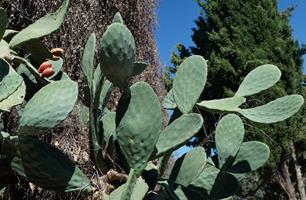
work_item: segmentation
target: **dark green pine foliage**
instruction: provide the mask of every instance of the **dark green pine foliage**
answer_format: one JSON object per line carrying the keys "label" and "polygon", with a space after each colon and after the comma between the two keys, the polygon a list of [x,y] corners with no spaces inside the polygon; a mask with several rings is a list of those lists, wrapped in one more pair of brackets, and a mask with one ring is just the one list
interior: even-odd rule
{"label": "dark green pine foliage", "polygon": [[[198,0],[199,5],[203,11],[196,21],[196,26],[193,30],[192,38],[195,46],[187,48],[181,44],[177,46],[178,53],[173,53],[172,58],[173,67],[168,67],[166,73],[166,86],[171,84],[171,78],[175,72],[177,67],[183,60],[186,57],[194,54],[201,55],[209,61],[208,82],[201,98],[204,99],[215,99],[232,96],[247,73],[259,65],[270,63],[279,67],[282,72],[281,80],[277,85],[252,99],[248,99],[248,107],[259,105],[284,95],[294,93],[303,94],[302,89],[303,76],[302,71],[302,56],[305,52],[293,38],[292,33],[292,29],[289,22],[290,16],[293,9],[290,8],[283,12],[278,12],[278,0],[270,0]],[[284,160],[288,158],[289,154],[289,143],[291,140],[304,142],[302,135],[303,128],[305,128],[305,120],[302,119],[305,115],[305,106],[300,112],[290,119],[278,124],[269,126],[256,124],[249,121],[245,120],[247,131],[247,138],[263,141],[269,145],[272,151],[269,164],[260,172],[260,182],[264,181],[266,187],[274,186],[279,187],[273,180],[272,172],[280,168]],[[207,134],[199,134],[199,142],[209,147],[214,145],[206,142],[210,130],[214,130],[215,123],[218,119],[218,116],[213,116],[203,113],[205,120]],[[269,199],[277,198],[284,193],[274,192],[271,188],[264,191],[265,197]],[[275,192],[279,188],[274,188]]]}

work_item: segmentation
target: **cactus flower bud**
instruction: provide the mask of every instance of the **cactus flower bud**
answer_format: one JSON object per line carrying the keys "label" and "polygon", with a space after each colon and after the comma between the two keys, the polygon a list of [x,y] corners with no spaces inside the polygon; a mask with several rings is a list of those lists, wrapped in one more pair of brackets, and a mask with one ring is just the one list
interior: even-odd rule
{"label": "cactus flower bud", "polygon": [[50,68],[51,68],[52,64],[48,61],[43,62],[39,67],[38,70],[39,73],[42,73],[45,69]]}
{"label": "cactus flower bud", "polygon": [[61,48],[55,48],[51,49],[51,52],[54,57],[62,57],[64,53],[64,50]]}
{"label": "cactus flower bud", "polygon": [[54,69],[53,71],[52,67],[48,68],[47,68],[42,72],[42,76],[45,77],[49,77],[53,75],[54,73]]}

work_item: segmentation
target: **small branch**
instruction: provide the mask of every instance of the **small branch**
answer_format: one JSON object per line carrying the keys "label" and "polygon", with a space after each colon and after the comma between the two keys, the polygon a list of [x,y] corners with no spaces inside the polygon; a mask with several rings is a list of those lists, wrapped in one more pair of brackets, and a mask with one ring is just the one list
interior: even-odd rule
{"label": "small branch", "polygon": [[116,181],[126,182],[128,178],[128,176],[126,174],[120,173],[111,169],[111,170],[107,172],[106,176],[107,178],[107,182],[110,183]]}

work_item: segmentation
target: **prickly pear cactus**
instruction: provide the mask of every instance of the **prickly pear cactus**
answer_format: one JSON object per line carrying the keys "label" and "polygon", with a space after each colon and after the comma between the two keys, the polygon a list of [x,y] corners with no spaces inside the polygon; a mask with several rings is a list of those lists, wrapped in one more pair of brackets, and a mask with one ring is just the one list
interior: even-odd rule
{"label": "prickly pear cactus", "polygon": [[[0,172],[0,183],[6,183],[6,180],[2,180],[2,174],[12,173],[12,176],[16,176],[45,189],[63,192],[80,191],[91,192],[92,189],[90,181],[81,171],[73,161],[68,158],[63,152],[47,143],[40,141],[37,137],[44,130],[55,127],[67,117],[73,108],[78,96],[78,87],[61,69],[64,62],[62,56],[63,50],[59,48],[57,50],[61,52],[61,56],[57,51],[47,49],[39,39],[40,38],[58,29],[62,23],[68,7],[69,0],[64,0],[62,6],[55,12],[47,15],[21,31],[10,30],[6,29],[7,18],[5,10],[0,8],[0,109],[0,117],[3,117],[2,112],[9,112],[12,107],[16,107],[18,114],[21,114],[20,126],[17,132],[11,133],[6,133],[1,131],[0,142],[0,167],[5,166],[8,171]],[[23,52],[22,57],[16,52]],[[6,185],[1,184],[1,188]],[[11,178],[16,179],[16,177],[8,177]],[[5,175],[3,179],[7,179]]]}
{"label": "prickly pear cactus", "polygon": [[[202,56],[191,56],[180,65],[173,83],[173,87],[163,101],[165,109],[174,110],[168,125],[162,129],[162,113],[160,103],[152,88],[145,82],[136,83],[130,87],[128,82],[131,77],[139,74],[146,68],[146,64],[135,60],[135,41],[129,29],[125,26],[121,16],[118,12],[100,40],[100,62],[95,68],[96,35],[92,34],[87,41],[83,54],[81,66],[87,81],[89,92],[82,110],[88,112],[83,121],[89,125],[89,133],[90,159],[97,169],[105,173],[113,167],[128,175],[127,181],[106,197],[110,200],[141,200],[145,198],[161,200],[169,199],[182,200],[222,199],[231,197],[237,191],[240,181],[246,173],[256,170],[268,160],[270,152],[267,145],[259,141],[244,141],[244,125],[240,116],[259,123],[272,123],[285,120],[297,112],[304,103],[304,99],[299,95],[291,95],[279,98],[264,105],[253,108],[242,107],[248,97],[271,87],[278,81],[281,75],[280,70],[274,65],[261,65],[247,75],[234,96],[227,98],[197,102],[205,87],[207,76],[207,62]],[[43,188],[56,191],[67,192],[84,190],[90,192],[92,188],[90,181],[73,162],[59,150],[49,144],[40,141],[37,137],[42,131],[56,126],[67,117],[73,108],[78,96],[78,85],[69,79],[60,69],[64,61],[47,48],[37,39],[56,30],[62,22],[68,7],[68,0],[64,0],[63,5],[55,12],[41,19],[18,33],[9,40],[0,40],[0,112],[7,111],[13,106],[19,105],[22,109],[18,133],[1,133],[0,141],[6,148],[2,148],[0,153],[9,156],[11,168],[23,179]],[[203,147],[197,147],[176,160],[169,176],[164,176],[165,168],[172,153],[194,137],[205,124],[198,108],[214,113],[231,113],[222,117],[216,128],[214,138],[217,160],[213,161]],[[109,111],[106,106],[114,86],[119,87],[122,95],[115,111]],[[46,77],[37,66],[52,56],[50,61],[54,75]],[[0,22],[0,36],[6,39],[10,31],[5,31],[6,20]],[[23,47],[27,55],[26,59],[19,56],[9,48],[15,49]],[[11,62],[19,65],[16,73],[10,66]],[[6,19],[5,11],[0,8],[0,17]],[[25,95],[25,87],[27,87],[27,102],[22,101]]]}
{"label": "prickly pear cactus", "polygon": [[296,113],[301,107],[304,103],[304,98],[300,95],[288,95],[277,99],[261,106],[253,108],[247,108],[243,109],[239,107],[246,102],[246,97],[256,94],[271,87],[281,78],[281,73],[277,66],[271,65],[262,65],[255,69],[250,72],[245,78],[238,89],[234,97],[227,98],[215,100],[207,100],[197,103],[198,107],[206,110],[212,112],[223,113],[221,112],[234,113],[238,113],[252,121],[262,123],[273,123],[282,121],[287,119]]}
{"label": "prickly pear cactus", "polygon": [[204,199],[220,199],[228,197],[235,194],[239,186],[237,177],[241,177],[241,174],[249,172],[257,169],[263,165],[269,157],[269,148],[264,144],[257,141],[243,142],[244,133],[244,129],[242,121],[237,115],[229,114],[221,119],[216,129],[216,136],[215,136],[219,162],[219,166],[215,166],[213,162],[208,162],[204,149],[202,147],[198,147],[192,150],[180,158],[176,161],[169,178],[166,183],[163,183],[167,188],[166,192],[169,197],[176,196],[180,199],[189,199],[193,198]]}

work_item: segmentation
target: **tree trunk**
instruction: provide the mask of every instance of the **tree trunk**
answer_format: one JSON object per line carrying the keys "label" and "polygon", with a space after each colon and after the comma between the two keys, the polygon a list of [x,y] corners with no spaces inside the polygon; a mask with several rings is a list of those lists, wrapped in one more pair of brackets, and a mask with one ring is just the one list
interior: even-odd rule
{"label": "tree trunk", "polygon": [[298,164],[296,156],[295,149],[293,142],[291,142],[290,145],[291,150],[291,154],[294,164],[296,174],[298,190],[300,195],[300,199],[302,200],[306,200],[305,189],[304,183],[301,171],[301,167]]}
{"label": "tree trunk", "polygon": [[286,159],[286,160],[283,164],[282,169],[277,172],[277,176],[276,178],[278,182],[287,195],[289,200],[297,200],[294,186],[290,178],[290,174],[288,166],[289,160],[290,159]]}

